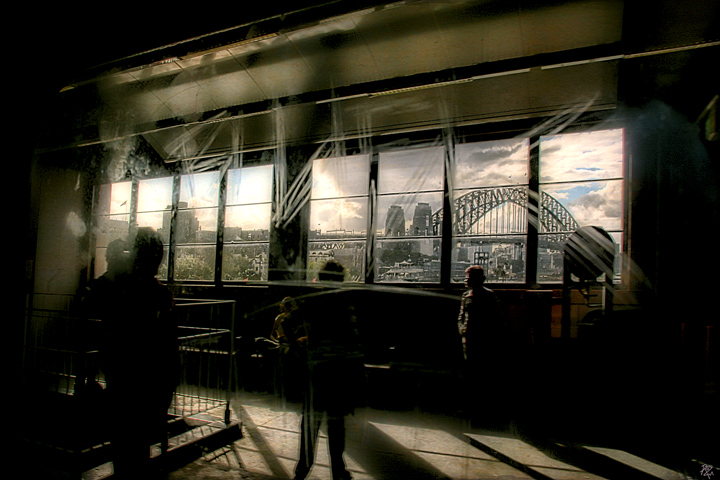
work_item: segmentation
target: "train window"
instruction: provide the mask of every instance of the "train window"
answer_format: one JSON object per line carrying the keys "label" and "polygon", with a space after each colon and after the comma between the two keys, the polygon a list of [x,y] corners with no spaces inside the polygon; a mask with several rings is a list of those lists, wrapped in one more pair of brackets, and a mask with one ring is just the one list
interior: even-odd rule
{"label": "train window", "polygon": [[480,265],[484,267],[489,282],[524,283],[526,276],[529,143],[527,139],[504,140],[456,145],[451,178],[452,198],[451,212],[453,224],[451,271],[451,282],[464,282],[464,270],[471,265]]}
{"label": "train window", "polygon": [[96,224],[95,273],[96,278],[107,271],[106,254],[108,245],[115,240],[123,240],[127,238],[129,232],[131,205],[132,182],[120,182],[100,186],[98,192],[97,214],[95,220]]}
{"label": "train window", "polygon": [[307,271],[307,279],[312,281],[317,278],[317,273],[324,263],[331,259],[337,260],[346,267],[346,281],[363,282],[365,277],[365,259],[368,225],[368,192],[370,165],[370,155],[353,156],[317,159],[313,161],[310,209],[310,223]]}
{"label": "train window", "polygon": [[[544,136],[540,138],[540,154],[539,167],[540,189],[538,271],[538,279],[541,283],[562,281],[562,248],[567,239],[577,228],[590,225],[601,227],[611,235],[616,242],[618,252],[622,244],[624,219],[623,144],[624,131],[619,129]],[[620,271],[620,256],[616,255],[616,279]]]}
{"label": "train window", "polygon": [[265,165],[228,170],[226,204],[224,222],[224,235],[222,277],[224,281],[240,281],[257,280],[266,281],[268,277],[270,229],[272,210],[273,165]]}
{"label": "train window", "polygon": [[444,147],[429,147],[382,153],[378,157],[377,209],[376,213],[375,282],[427,282],[434,283],[440,281],[440,269],[445,151]]}
{"label": "train window", "polygon": [[182,175],[180,179],[180,191],[175,233],[176,250],[175,255],[174,278],[178,280],[214,280],[218,216],[219,190],[219,171]]}

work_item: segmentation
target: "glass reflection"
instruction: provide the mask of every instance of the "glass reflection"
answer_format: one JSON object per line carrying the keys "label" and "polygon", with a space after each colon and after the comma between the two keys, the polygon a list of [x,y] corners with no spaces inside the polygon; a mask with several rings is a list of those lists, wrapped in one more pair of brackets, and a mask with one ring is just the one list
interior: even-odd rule
{"label": "glass reflection", "polygon": [[217,206],[219,195],[219,171],[214,171],[197,174],[185,175],[181,176],[180,195],[180,207],[195,208]]}
{"label": "glass reflection", "polygon": [[314,160],[312,170],[312,180],[311,199],[326,199],[353,196],[363,196],[367,195],[369,180],[369,156],[365,155],[320,159]]}
{"label": "glass reflection", "polygon": [[272,198],[273,172],[273,165],[266,166],[246,167],[238,169],[229,170],[227,180],[227,205],[237,205],[255,203],[271,202]]}
{"label": "glass reflection", "polygon": [[[563,252],[565,243],[571,234],[547,234],[539,236],[538,255],[538,281],[542,283],[559,282],[563,282]],[[616,249],[614,267],[614,274],[613,283],[621,283],[621,276],[623,265],[622,256],[623,232],[608,232],[614,240]]]}
{"label": "glass reflection", "polygon": [[121,238],[127,238],[129,231],[129,215],[110,215],[106,216],[97,217],[96,241],[96,246],[101,247],[105,247],[113,240]]}

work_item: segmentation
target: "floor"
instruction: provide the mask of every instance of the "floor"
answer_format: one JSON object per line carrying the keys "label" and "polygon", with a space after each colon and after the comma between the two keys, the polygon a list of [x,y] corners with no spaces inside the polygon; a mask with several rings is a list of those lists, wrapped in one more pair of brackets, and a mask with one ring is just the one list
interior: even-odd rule
{"label": "floor", "polygon": [[[355,480],[406,479],[488,479],[499,480],[534,479],[544,480],[653,479],[677,480],[689,478],[710,479],[719,471],[700,461],[690,464],[681,472],[629,452],[603,445],[582,445],[542,444],[534,441],[512,423],[501,428],[490,428],[472,425],[459,415],[446,415],[421,411],[396,411],[365,408],[357,411],[347,422],[346,462]],[[241,424],[242,437],[204,454],[201,458],[170,473],[167,480],[260,480],[292,478],[298,454],[300,418],[296,405],[282,403],[272,395],[254,393],[237,393],[230,399],[231,421]],[[327,451],[326,437],[321,433],[316,462],[309,480],[331,480]],[[111,463],[83,473],[83,480],[98,480],[111,475]],[[221,406],[203,413],[203,419],[221,427],[225,408]]]}

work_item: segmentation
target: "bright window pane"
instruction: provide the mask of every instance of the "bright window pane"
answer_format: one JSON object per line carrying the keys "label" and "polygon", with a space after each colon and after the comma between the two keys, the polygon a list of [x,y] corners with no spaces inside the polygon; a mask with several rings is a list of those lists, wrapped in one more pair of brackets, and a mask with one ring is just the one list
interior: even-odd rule
{"label": "bright window pane", "polygon": [[312,182],[311,199],[324,199],[367,195],[369,178],[369,156],[365,155],[334,158],[318,159],[314,160],[312,170]]}
{"label": "bright window pane", "polygon": [[[596,226],[602,228],[615,238],[618,250],[621,244],[624,221],[623,141],[624,133],[622,129],[547,136],[540,139],[540,200],[539,225],[538,276],[539,282],[558,282],[563,280],[563,251],[565,242],[576,229],[585,226]],[[619,282],[620,266],[620,256],[616,255],[615,280]]]}
{"label": "bright window pane", "polygon": [[540,183],[545,183],[619,178],[623,178],[623,129],[554,135],[540,137]]}
{"label": "bright window pane", "polygon": [[173,180],[171,176],[163,178],[144,180],[139,181],[138,188],[138,212],[154,211],[170,209],[172,204],[172,194]]}
{"label": "bright window pane", "polygon": [[222,275],[223,281],[250,281],[254,280],[265,281],[268,279],[268,257],[269,247],[267,243],[260,244],[230,245],[224,245],[223,256]]}
{"label": "bright window pane", "polygon": [[228,170],[226,205],[239,205],[243,204],[271,202],[272,198],[273,174],[273,165],[266,166],[246,167],[238,169]]}
{"label": "bright window pane", "polygon": [[266,204],[235,206],[226,207],[225,216],[224,242],[245,241],[269,241],[269,229],[271,214],[271,204],[267,203]]}
{"label": "bright window pane", "polygon": [[345,199],[341,198],[330,200],[317,200],[311,201],[310,220],[310,239],[331,238],[364,237],[367,231],[367,198],[357,198]]}
{"label": "bright window pane", "polygon": [[121,182],[119,183],[108,184],[100,186],[98,194],[98,215],[121,214],[130,214],[131,200],[132,182]]}
{"label": "bright window pane", "polygon": [[453,182],[452,187],[456,189],[496,186],[523,185],[528,185],[528,167],[529,143],[527,139],[510,139],[497,141],[463,144],[455,145],[455,162],[452,176]]}
{"label": "bright window pane", "polygon": [[378,194],[390,193],[417,192],[443,190],[444,180],[444,165],[443,160],[445,151],[443,147],[411,149],[395,152],[383,153],[379,154],[379,166],[380,172],[378,180]]}
{"label": "bright window pane", "polygon": [[187,175],[181,176],[180,195],[180,208],[214,207],[218,205],[219,183],[219,172],[215,171],[197,174]]}

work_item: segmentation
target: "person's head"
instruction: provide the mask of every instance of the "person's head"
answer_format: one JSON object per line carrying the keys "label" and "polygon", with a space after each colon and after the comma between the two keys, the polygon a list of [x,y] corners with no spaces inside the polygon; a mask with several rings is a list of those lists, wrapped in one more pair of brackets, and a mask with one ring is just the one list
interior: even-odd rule
{"label": "person's head", "polygon": [[345,268],[338,262],[334,260],[327,261],[318,274],[318,279],[322,281],[336,281],[340,282],[344,281]]}
{"label": "person's head", "polygon": [[484,268],[478,265],[473,265],[465,270],[465,285],[469,288],[473,288],[482,286],[486,279],[485,272]]}
{"label": "person's head", "polygon": [[298,309],[297,303],[292,297],[286,297],[282,299],[279,305],[280,312],[287,313],[292,312]]}
{"label": "person's head", "polygon": [[163,245],[159,235],[152,227],[143,227],[138,229],[135,238],[133,249],[133,272],[141,274],[156,275],[162,260],[163,254]]}
{"label": "person's head", "polygon": [[123,239],[115,239],[108,244],[106,252],[107,272],[108,274],[113,275],[125,273],[129,272],[131,261],[130,248],[128,242]]}

